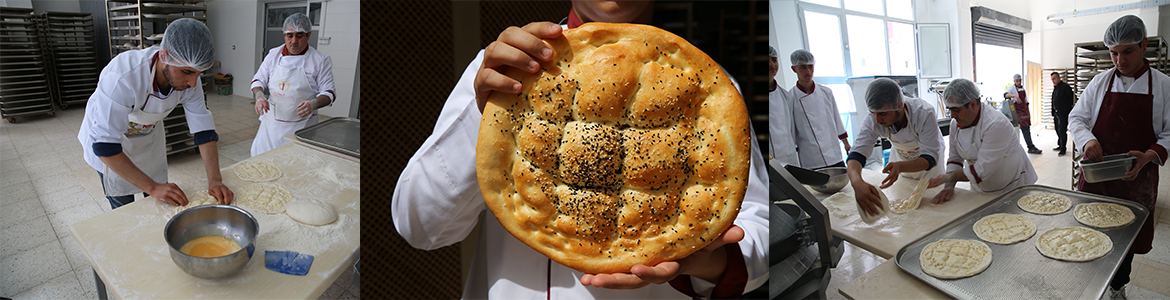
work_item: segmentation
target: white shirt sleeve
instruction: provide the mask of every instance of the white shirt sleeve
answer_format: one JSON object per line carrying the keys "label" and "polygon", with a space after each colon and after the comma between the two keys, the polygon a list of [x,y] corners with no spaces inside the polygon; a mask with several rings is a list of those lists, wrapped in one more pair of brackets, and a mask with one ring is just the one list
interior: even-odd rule
{"label": "white shirt sleeve", "polygon": [[473,80],[483,59],[483,50],[467,68],[444,105],[433,132],[409,160],[396,185],[392,200],[392,212],[394,225],[399,234],[413,247],[426,250],[441,248],[463,240],[474,229],[480,214],[486,207],[478,183],[476,172],[476,146],[481,115],[476,104]]}
{"label": "white shirt sleeve", "polygon": [[821,85],[820,88],[823,88],[825,92],[828,96],[826,98],[828,102],[827,104],[830,108],[833,115],[828,117],[832,118],[835,124],[837,133],[838,133],[837,138],[839,139],[842,137],[847,137],[847,132],[841,120],[841,118],[834,95],[831,90],[826,86]]}
{"label": "white shirt sleeve", "polygon": [[[100,82],[86,105],[88,125],[83,123],[82,127],[89,126],[90,137],[94,143],[111,143],[120,144],[129,126],[128,116],[133,109],[137,92],[135,87],[130,84],[131,80],[109,80]],[[120,70],[113,70],[117,67],[112,66],[106,68],[103,72],[102,77],[123,78]],[[83,145],[89,152],[92,145]],[[111,64],[117,63],[112,60]],[[94,113],[90,117],[89,113]]]}
{"label": "white shirt sleeve", "polygon": [[269,51],[268,55],[266,55],[260,66],[257,70],[250,85],[249,90],[256,87],[267,88],[268,80],[273,68],[275,67],[277,57],[280,53],[280,48],[284,46],[282,45]]}
{"label": "white shirt sleeve", "polygon": [[957,142],[958,138],[956,132],[958,130],[957,119],[952,119],[950,125],[951,131],[949,136],[948,155],[946,160],[944,169],[945,173],[953,172],[962,169],[964,160],[960,155],[958,151]]}
{"label": "white shirt sleeve", "polygon": [[334,78],[332,72],[333,65],[331,59],[328,55],[320,54],[322,58],[318,63],[316,67],[316,79],[318,96],[326,96],[330,99],[330,103],[324,106],[331,106],[336,99],[334,83]]}
{"label": "white shirt sleeve", "polygon": [[[853,153],[855,152],[869,159],[873,159],[872,156],[873,147],[877,141],[879,136],[876,131],[880,125],[876,124],[876,120],[873,114],[867,111],[862,121],[860,130],[855,137],[853,144],[849,153]],[[863,166],[866,162],[862,162]]]}
{"label": "white shirt sleeve", "polygon": [[206,106],[205,97],[201,89],[202,84],[200,81],[198,85],[186,90],[182,93],[181,103],[182,103],[189,130],[192,134],[208,130],[214,130],[215,126],[212,114]]}
{"label": "white shirt sleeve", "polygon": [[744,200],[741,205],[741,210],[734,223],[745,231],[744,239],[739,242],[740,247],[748,273],[748,279],[744,292],[752,290],[762,285],[768,278],[768,259],[769,201],[768,178],[762,155],[753,134],[751,143],[751,151],[750,176]]}

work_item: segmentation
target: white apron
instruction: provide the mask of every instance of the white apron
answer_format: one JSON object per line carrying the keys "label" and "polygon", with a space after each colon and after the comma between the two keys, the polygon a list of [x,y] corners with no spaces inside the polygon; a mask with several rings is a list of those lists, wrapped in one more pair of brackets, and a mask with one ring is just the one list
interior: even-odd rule
{"label": "white apron", "polygon": [[[167,182],[167,165],[164,130],[160,129],[163,125],[162,120],[178,105],[173,105],[159,113],[149,113],[145,112],[147,106],[158,105],[165,105],[164,101],[153,95],[152,91],[147,90],[147,99],[141,108],[134,110],[128,115],[129,127],[125,134],[127,138],[123,145],[123,152],[128,156],[135,166],[157,183]],[[142,191],[131,183],[120,176],[106,165],[102,172],[107,196],[120,196],[131,195]],[[182,90],[174,90],[167,98],[182,100]],[[156,69],[151,67],[150,78],[154,78]],[[148,84],[148,89],[152,88]]]}
{"label": "white apron", "polygon": [[[913,126],[913,122],[908,118],[907,123],[907,127],[896,133],[890,134],[890,140],[893,147],[893,155],[890,156],[890,162],[911,161],[920,157],[919,135]],[[920,180],[928,170],[913,172],[904,172],[899,174],[904,177],[916,180]]]}
{"label": "white apron", "polygon": [[296,112],[298,105],[303,101],[315,99],[318,93],[311,89],[308,78],[305,74],[302,60],[301,65],[296,68],[285,68],[278,63],[274,66],[273,73],[270,77],[268,88],[271,93],[269,100],[269,110],[260,117],[261,123],[251,148],[251,155],[255,156],[288,143],[284,138],[298,130],[317,123],[318,118],[315,109],[308,118],[299,118]]}

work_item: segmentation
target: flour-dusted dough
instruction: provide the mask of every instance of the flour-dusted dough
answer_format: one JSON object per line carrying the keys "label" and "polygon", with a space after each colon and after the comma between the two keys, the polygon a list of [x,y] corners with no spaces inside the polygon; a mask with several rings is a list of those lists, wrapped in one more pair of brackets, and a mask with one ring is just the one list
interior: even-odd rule
{"label": "flour-dusted dough", "polygon": [[325,203],[307,202],[293,202],[286,205],[285,213],[292,219],[305,224],[318,226],[332,223],[337,220],[338,215],[335,209],[330,205]]}
{"label": "flour-dusted dough", "polygon": [[1097,202],[1095,203],[1078,204],[1074,211],[1074,215],[1076,220],[1081,223],[1092,227],[1101,228],[1109,228],[1122,226],[1131,223],[1136,217],[1130,208],[1117,204],[1111,203]]}
{"label": "flour-dusted dough", "polygon": [[857,201],[853,201],[860,215],[860,219],[867,224],[871,224],[875,222],[887,214],[888,210],[887,208],[891,208],[891,205],[885,193],[879,190],[878,195],[879,193],[880,201],[882,206],[879,210],[879,214],[873,215],[869,214],[862,209]]}
{"label": "flour-dusted dough", "polygon": [[941,279],[955,279],[969,277],[980,273],[990,266],[992,259],[992,250],[985,243],[974,240],[944,239],[929,244],[924,247],[920,256],[920,265],[923,271],[929,275]]}
{"label": "flour-dusted dough", "polygon": [[1054,193],[1044,192],[1026,195],[1018,200],[1017,205],[1023,210],[1032,213],[1046,215],[1059,214],[1068,210],[1071,206],[1071,201],[1067,196]]}
{"label": "flour-dusted dough", "polygon": [[242,191],[236,194],[237,200],[237,205],[245,208],[249,208],[270,214],[282,213],[292,197],[290,193],[280,185],[268,183],[255,183],[243,187]]}
{"label": "flour-dusted dough", "polygon": [[652,265],[683,258],[708,245],[733,224],[745,195],[749,177],[752,137],[745,102],[725,72],[706,54],[675,34],[651,26],[591,22],[544,41],[555,53],[535,74],[511,68],[506,75],[519,80],[524,88],[518,93],[492,93],[483,110],[476,147],[476,175],[486,206],[510,234],[538,252],[563,265],[585,273],[627,273],[634,264]]}
{"label": "flour-dusted dough", "polygon": [[214,204],[218,204],[218,200],[216,200],[213,196],[209,195],[207,191],[197,191],[188,197],[188,204],[184,206],[180,206],[179,212],[180,211],[186,210],[197,206]]}
{"label": "flour-dusted dough", "polygon": [[902,214],[918,208],[921,202],[921,199],[929,184],[929,178],[922,178],[916,186],[911,195],[905,198],[896,200],[890,203],[890,211],[897,214]]}
{"label": "flour-dusted dough", "polygon": [[1070,227],[1068,228],[1054,228],[1042,234],[1036,241],[1036,247],[1044,256],[1060,260],[1081,262],[1094,260],[1107,254],[1113,249],[1113,242],[1106,234],[1092,229],[1081,227]]}
{"label": "flour-dusted dough", "polygon": [[1035,223],[1029,218],[1023,215],[1000,213],[986,216],[977,221],[973,226],[973,230],[979,238],[990,243],[1007,245],[1026,240],[1033,236],[1037,230]]}
{"label": "flour-dusted dough", "polygon": [[242,180],[252,182],[258,182],[271,181],[280,178],[283,173],[276,165],[268,161],[258,160],[260,161],[242,161],[233,168],[236,175]]}

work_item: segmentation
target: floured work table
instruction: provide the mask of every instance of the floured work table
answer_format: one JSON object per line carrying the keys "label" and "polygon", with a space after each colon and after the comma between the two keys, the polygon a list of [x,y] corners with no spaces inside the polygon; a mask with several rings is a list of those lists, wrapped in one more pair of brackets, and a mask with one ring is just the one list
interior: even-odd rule
{"label": "floured work table", "polygon": [[[887,259],[891,258],[900,249],[911,242],[956,219],[968,212],[994,199],[996,195],[970,191],[969,183],[961,182],[956,185],[954,197],[943,204],[930,204],[931,199],[942,190],[943,186],[928,189],[923,193],[919,208],[903,214],[895,214],[890,212],[872,224],[867,224],[861,220],[856,207],[853,188],[849,183],[842,190],[830,195],[809,190],[828,209],[833,234],[841,237],[859,247]],[[883,190],[890,202],[907,197],[911,194],[918,181],[904,177],[898,179],[892,186]],[[887,174],[864,168],[861,175],[866,182],[878,187]]]}
{"label": "floured work table", "polygon": [[[356,162],[296,144],[290,143],[244,161],[270,161],[283,171],[283,176],[270,182],[282,186],[293,196],[290,202],[313,201],[328,203],[335,208],[339,216],[335,222],[320,226],[303,225],[284,214],[270,214],[246,209],[255,216],[259,224],[259,233],[255,241],[255,252],[245,268],[235,275],[219,279],[201,279],[183,272],[172,260],[163,233],[165,225],[180,209],[151,198],[143,199],[72,225],[71,232],[97,274],[98,294],[104,289],[116,299],[197,298],[243,298],[316,299],[344,272],[351,272],[360,246],[360,165]],[[290,250],[315,256],[306,276],[287,275],[264,268],[265,250]],[[239,198],[244,186],[252,183],[237,178],[232,166],[221,169],[223,181]],[[206,191],[206,179],[180,186],[189,197],[199,190]]]}

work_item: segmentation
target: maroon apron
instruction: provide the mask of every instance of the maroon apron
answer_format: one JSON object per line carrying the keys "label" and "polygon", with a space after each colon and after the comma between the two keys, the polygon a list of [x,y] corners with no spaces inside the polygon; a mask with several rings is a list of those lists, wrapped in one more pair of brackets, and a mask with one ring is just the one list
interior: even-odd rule
{"label": "maroon apron", "polygon": [[[1111,76],[1092,132],[1096,137],[1105,155],[1126,153],[1131,150],[1144,151],[1158,140],[1152,125],[1152,74],[1148,74],[1149,93],[1143,94],[1112,92],[1112,86],[1115,76]],[[1134,181],[1115,180],[1097,183],[1086,183],[1083,173],[1078,180],[1077,188],[1081,191],[1129,200],[1144,206],[1149,210],[1149,214],[1130,250],[1130,253],[1144,254],[1150,252],[1154,235],[1154,212],[1157,195],[1158,167],[1147,165],[1142,168]]]}
{"label": "maroon apron", "polygon": [[1018,124],[1022,127],[1031,127],[1030,118],[1030,114],[1028,104],[1026,101],[1026,91],[1021,87],[1017,87],[1018,91],[1019,101],[1014,101],[1014,107],[1016,111],[1017,115]]}

